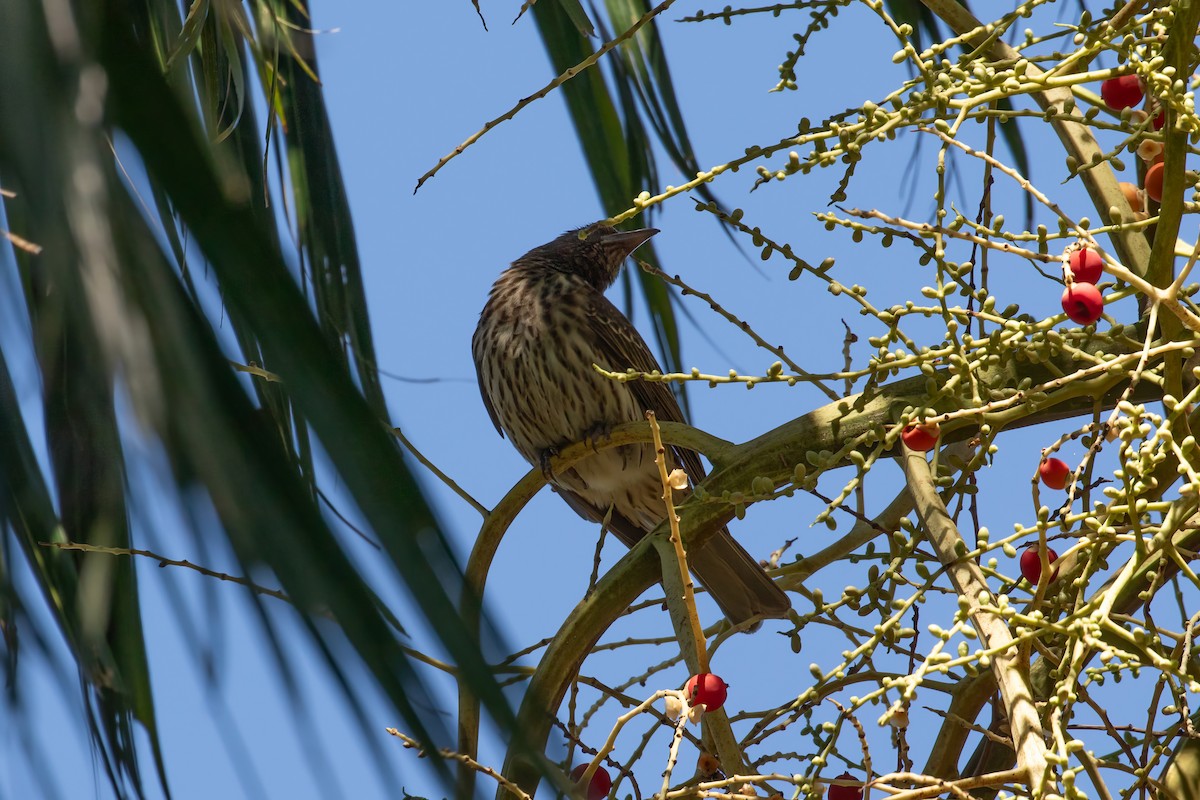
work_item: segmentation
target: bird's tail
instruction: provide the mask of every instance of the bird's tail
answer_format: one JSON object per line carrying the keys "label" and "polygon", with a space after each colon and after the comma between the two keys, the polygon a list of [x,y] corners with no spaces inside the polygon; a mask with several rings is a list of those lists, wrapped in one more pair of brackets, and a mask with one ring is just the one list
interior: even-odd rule
{"label": "bird's tail", "polygon": [[746,550],[739,545],[726,529],[708,541],[702,549],[689,557],[689,566],[732,624],[737,625],[769,618],[784,618],[791,607],[789,599]]}

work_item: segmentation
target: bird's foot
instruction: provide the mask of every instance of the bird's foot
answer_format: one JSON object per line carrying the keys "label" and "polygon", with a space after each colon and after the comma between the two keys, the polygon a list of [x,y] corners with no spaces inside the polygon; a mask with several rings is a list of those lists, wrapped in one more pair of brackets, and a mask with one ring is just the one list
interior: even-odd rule
{"label": "bird's foot", "polygon": [[543,476],[548,483],[554,484],[554,474],[551,462],[561,453],[557,447],[551,447],[542,451],[539,458],[540,466]]}
{"label": "bird's foot", "polygon": [[602,422],[594,426],[585,433],[584,442],[594,452],[598,452],[600,445],[608,441],[611,435],[612,426],[606,423]]}

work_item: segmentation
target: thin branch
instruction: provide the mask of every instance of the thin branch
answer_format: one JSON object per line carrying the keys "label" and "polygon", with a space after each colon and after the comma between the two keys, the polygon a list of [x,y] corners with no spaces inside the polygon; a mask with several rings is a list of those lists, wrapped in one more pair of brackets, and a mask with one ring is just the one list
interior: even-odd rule
{"label": "thin branch", "polygon": [[463,489],[451,478],[428,459],[407,439],[399,428],[393,427],[391,431],[406,449],[427,469],[477,511],[478,511],[485,520],[491,512],[486,506],[476,500],[467,492]]}
{"label": "thin branch", "polygon": [[[666,465],[666,453],[654,411],[646,411],[645,416],[650,426],[656,455],[655,459],[663,491],[662,498],[670,531],[671,552],[674,558],[663,558],[664,587],[671,587],[681,592],[677,595],[669,589],[667,593],[668,607],[679,612],[686,620],[687,626],[678,626],[677,634],[682,647],[695,657],[695,668],[697,674],[709,672],[709,662],[704,634],[695,606],[694,588],[679,528],[679,518],[676,512],[672,495],[675,487]],[[683,604],[681,608],[677,605],[681,599]]]}
{"label": "thin branch", "polygon": [[[456,761],[474,771],[492,778],[503,788],[521,800],[531,800],[531,797],[518,786],[507,779],[495,770],[480,763],[466,755],[458,753],[448,748],[442,748],[437,751],[437,755],[449,760]],[[406,748],[417,750],[419,755],[426,755],[425,751],[417,741],[392,727],[384,729],[390,734],[400,739]]]}
{"label": "thin branch", "polygon": [[947,571],[959,596],[959,601],[985,646],[996,654],[992,658],[993,672],[1003,700],[1017,749],[1018,765],[1032,796],[1038,799],[1046,794],[1047,753],[1042,726],[1034,702],[1027,669],[1021,666],[1013,635],[1003,616],[985,610],[984,606],[996,607],[996,602],[977,562],[961,556],[959,550],[966,547],[962,537],[938,495],[931,470],[924,454],[905,447],[902,463],[909,490],[930,542]]}
{"label": "thin branch", "polygon": [[72,542],[41,542],[41,546],[66,551],[75,551],[120,556],[140,556],[157,562],[160,567],[178,567],[193,570],[205,576],[247,587],[256,594],[272,597],[294,605],[292,599],[282,591],[265,587],[248,579],[209,569],[186,560],[171,559],[143,549],[111,547]]}
{"label": "thin branch", "polygon": [[29,241],[18,235],[4,229],[0,229],[0,235],[7,239],[13,246],[26,252],[35,255],[41,254],[43,248],[39,245]]}
{"label": "thin branch", "polygon": [[676,0],[665,0],[641,17],[623,33],[605,44],[578,64],[566,70],[537,92],[521,100],[512,108],[500,116],[488,122],[478,131],[437,162],[434,167],[420,177],[414,189],[414,195],[428,179],[433,177],[448,163],[462,153],[500,123],[512,118],[529,104],[544,97],[557,88],[596,63],[604,56],[623,42],[632,38],[647,23],[673,5]]}
{"label": "thin branch", "polygon": [[752,338],[756,344],[774,355],[795,372],[799,379],[812,383],[832,401],[840,399],[838,395],[823,384],[820,377],[804,369],[787,355],[781,346],[772,346],[752,329],[750,325],[726,310],[708,294],[695,289],[684,282],[678,275],[671,276],[659,269],[639,259],[637,263],[642,270],[658,277],[664,281],[681,289],[684,296],[692,295],[708,303],[711,309]]}
{"label": "thin branch", "polygon": [[[41,542],[42,546],[67,551],[76,551],[117,556],[139,556],[158,562],[160,567],[179,567],[189,569],[208,577],[244,586],[257,594],[280,600],[298,608],[292,598],[282,591],[262,586],[246,578],[215,571],[186,560],[171,559],[143,549],[110,547],[70,542]],[[434,658],[414,648],[402,645],[401,649],[412,658],[450,675],[457,675],[459,670],[454,666]],[[384,617],[399,633],[405,633],[397,620],[385,610]],[[320,608],[306,612],[331,620],[337,621],[329,612]],[[519,667],[512,667],[501,671],[509,672],[528,673],[530,669]]]}

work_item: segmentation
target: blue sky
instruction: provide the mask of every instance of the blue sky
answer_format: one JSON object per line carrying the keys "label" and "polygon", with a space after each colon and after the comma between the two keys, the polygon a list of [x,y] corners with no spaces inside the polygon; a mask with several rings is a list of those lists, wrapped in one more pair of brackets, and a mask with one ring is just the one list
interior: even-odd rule
{"label": "blue sky", "polygon": [[[318,39],[320,68],[356,226],[381,369],[402,377],[385,383],[394,420],[420,450],[485,505],[494,504],[529,468],[492,427],[476,391],[468,341],[491,283],[506,263],[562,231],[603,217],[561,99],[553,94],[492,131],[414,195],[416,179],[461,141],[553,77],[530,18],[509,25],[517,4],[483,3],[490,30],[485,32],[468,0],[434,3],[313,3]],[[249,604],[231,587],[201,591],[199,575],[141,564],[141,584],[171,787],[176,798],[249,797],[395,797],[399,789],[380,780],[366,741],[383,748],[407,791],[441,796],[429,773],[383,729],[399,723],[381,701],[371,730],[359,730],[315,654],[297,637],[290,645],[305,707],[299,709],[280,687]],[[800,116],[816,120],[887,93],[909,76],[890,61],[897,41],[864,6],[852,6],[810,42],[795,92],[771,93],[779,63],[808,19],[799,12],[792,28],[769,18],[685,25],[674,21],[695,8],[680,2],[660,24],[688,125],[702,166],[719,164],[792,133]],[[790,283],[782,260],[763,262],[746,242],[744,254],[686,198],[677,198],[658,216],[656,244],[666,270],[710,294],[814,372],[842,367],[843,320],[855,330],[859,357],[876,325],[814,283]],[[552,635],[586,588],[597,530],[544,490],[511,529],[494,568],[488,600],[515,648]],[[869,285],[876,307],[904,301],[932,279],[908,248],[853,244],[843,230],[827,234],[812,214],[824,210],[841,173],[834,169],[749,191],[756,175],[745,170],[713,185],[718,196],[813,263],[835,256],[841,281]],[[830,664],[845,642],[818,630],[796,657],[777,624],[720,650],[713,667],[733,675],[731,701],[752,708],[779,701],[791,677],[799,687],[810,662]],[[907,137],[880,146],[860,168],[846,204],[924,219],[932,208],[933,142]],[[750,439],[822,403],[812,389],[768,385],[755,388],[689,386],[694,423],[731,442]],[[108,795],[81,730],[36,668],[26,668],[25,698],[63,798]],[[1028,482],[1037,466],[1037,450],[1062,431],[1017,431],[1006,437],[997,466],[981,475],[983,523],[1000,534],[1033,515]],[[685,302],[684,362],[707,372],[761,373],[775,360],[693,298]],[[824,526],[809,527],[821,503],[801,498],[754,509],[732,531],[755,556],[764,557],[788,538],[797,540],[791,552],[813,553],[834,537]],[[1061,288],[1031,273],[1025,261],[995,258],[993,284],[1033,314],[1055,313]],[[166,502],[142,508],[141,530],[165,556],[203,560],[180,531],[179,509]],[[40,796],[15,731],[0,731],[0,799]],[[479,526],[479,515],[431,476],[425,477],[447,527],[464,558]],[[882,463],[872,474],[866,510],[881,509],[900,487],[898,468]],[[1045,190],[1059,190],[1063,160],[1051,149],[1034,148],[1034,177]],[[866,582],[865,566],[845,565],[816,581],[829,596]],[[624,635],[664,635],[665,617],[643,611],[622,630]],[[166,615],[166,591],[182,594],[193,611],[189,629]],[[973,211],[978,199],[976,166],[965,163],[959,207]],[[630,691],[635,695],[680,685],[687,675],[679,666]],[[1020,218],[1019,197],[1001,180],[994,204],[1012,220]],[[218,690],[211,690],[196,666],[197,654],[211,654]],[[619,675],[623,657],[605,653],[588,666]],[[1067,186],[1062,204],[1075,214],[1086,214],[1078,187]],[[645,665],[670,656],[670,646],[631,653]],[[138,480],[154,482],[154,453],[148,452]],[[663,183],[682,183],[665,158],[660,161]],[[635,304],[630,315],[648,336],[645,311]],[[403,593],[385,586],[385,596],[402,609]],[[494,741],[483,753],[495,761],[501,753]],[[369,570],[370,549],[355,551]],[[1049,131],[1030,127],[1035,142]],[[905,168],[916,159],[918,180]],[[612,544],[604,563],[620,556]]]}

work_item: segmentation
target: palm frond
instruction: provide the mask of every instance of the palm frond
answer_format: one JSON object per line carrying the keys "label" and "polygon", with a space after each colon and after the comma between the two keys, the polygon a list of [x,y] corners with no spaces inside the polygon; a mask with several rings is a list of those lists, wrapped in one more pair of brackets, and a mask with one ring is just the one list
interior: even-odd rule
{"label": "palm frond", "polygon": [[[626,210],[640,192],[658,185],[652,145],[641,117],[642,104],[633,102],[638,93],[646,94],[646,82],[618,80],[616,103],[600,69],[587,69],[561,87],[573,123],[605,213],[612,216]],[[593,53],[592,44],[582,35],[560,4],[541,2],[532,9],[543,42],[555,70],[560,73],[580,63]],[[649,307],[658,346],[667,371],[682,371],[682,356],[677,323],[670,295],[660,282],[640,273],[637,277]],[[658,128],[659,141],[674,140],[668,150],[685,156],[691,152],[682,126],[668,130]],[[646,64],[639,55],[629,55],[622,46],[619,51],[627,62],[623,74],[630,77],[647,70],[631,66]],[[659,263],[652,243],[639,249],[639,256],[655,266]],[[657,92],[668,98],[667,107],[675,106],[670,82],[656,84]],[[649,25],[637,34],[657,47],[657,33]],[[625,272],[627,293],[633,279]],[[687,398],[673,386],[685,407]]]}
{"label": "palm frond", "polygon": [[[387,429],[354,234],[302,4],[263,1],[252,5],[254,23],[237,2],[195,0],[182,15],[171,1],[90,3],[51,35],[40,3],[30,0],[7,7],[0,31],[0,177],[9,227],[45,247],[40,253],[15,248],[38,362],[48,455],[44,467],[0,349],[0,513],[42,596],[25,595],[6,577],[2,620],[24,619],[11,610],[38,602],[49,608],[82,678],[98,760],[117,794],[143,794],[134,728],[147,735],[162,785],[168,785],[159,745],[133,561],[98,552],[68,552],[44,545],[68,541],[121,550],[132,546],[130,457],[121,444],[131,425],[151,434],[165,456],[183,504],[203,502],[216,514],[220,534],[246,573],[270,570],[365,727],[368,692],[349,676],[363,667],[420,740],[441,746],[451,740],[424,683],[405,651],[395,615],[363,577],[339,531],[321,514],[318,472],[341,484],[383,549],[389,570],[417,602],[411,613],[430,621],[463,677],[501,727],[511,730],[512,714],[456,607],[462,578],[435,516]],[[255,79],[266,101],[270,139],[289,171],[272,187],[252,97]],[[285,685],[289,667],[277,634],[277,612],[261,612]],[[256,364],[280,380],[246,377],[234,363]],[[15,635],[4,640],[10,662],[17,652]],[[279,231],[291,219],[295,236]]]}

